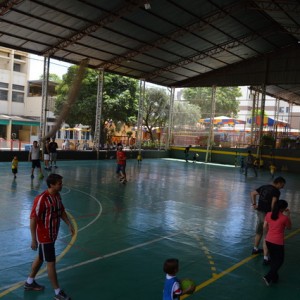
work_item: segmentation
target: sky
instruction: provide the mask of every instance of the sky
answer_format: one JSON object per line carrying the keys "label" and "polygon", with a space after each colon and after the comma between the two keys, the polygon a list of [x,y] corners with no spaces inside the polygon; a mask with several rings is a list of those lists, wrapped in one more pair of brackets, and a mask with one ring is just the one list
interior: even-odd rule
{"label": "sky", "polygon": [[[31,54],[30,55],[30,65],[29,76],[29,80],[36,80],[40,79],[40,78],[43,73],[43,67],[44,57]],[[62,75],[66,74],[68,70],[69,66],[71,66],[71,64],[53,59],[51,59],[50,62],[50,69],[49,73],[51,74],[55,74],[62,78]],[[248,87],[244,86],[239,88],[241,88],[242,95],[243,96],[238,99],[246,99],[250,96],[249,95]],[[146,83],[147,88],[148,87],[155,87],[162,88],[162,87],[148,83]]]}
{"label": "sky", "polygon": [[[36,80],[40,79],[40,78],[43,73],[43,69],[44,57],[31,54],[30,55],[30,61],[29,76],[29,80]],[[51,59],[50,62],[50,68],[49,73],[51,74],[55,74],[62,78],[62,75],[66,74],[68,70],[69,66],[71,66],[71,64],[53,59]],[[146,87],[154,87],[163,88],[163,87],[146,82]]]}
{"label": "sky", "polygon": [[[36,80],[40,79],[41,75],[43,75],[43,69],[44,57],[31,54],[30,55],[30,63],[29,76],[29,80]],[[68,70],[68,67],[72,65],[71,64],[56,60],[52,59],[50,61],[50,68],[49,73],[51,74],[55,74],[62,78],[62,75],[66,74]]]}

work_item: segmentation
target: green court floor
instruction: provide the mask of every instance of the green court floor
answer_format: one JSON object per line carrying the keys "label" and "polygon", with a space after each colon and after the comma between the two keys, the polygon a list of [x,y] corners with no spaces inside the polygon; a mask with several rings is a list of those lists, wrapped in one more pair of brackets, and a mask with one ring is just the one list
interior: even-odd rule
{"label": "green court floor", "polygon": [[[286,178],[288,184],[282,191],[282,198],[287,200],[290,205],[293,227],[286,235],[286,260],[280,272],[280,281],[275,285],[267,287],[261,279],[269,268],[262,265],[262,256],[251,256],[257,214],[252,210],[249,194],[251,190],[272,181],[267,171],[261,171],[256,179],[251,173],[246,179],[235,167],[190,162],[168,159],[150,159],[143,161],[140,167],[135,160],[128,160],[127,171],[129,180],[126,185],[119,183],[115,175],[115,160],[87,161],[60,161],[56,172],[65,177],[62,193],[63,202],[77,228],[77,235],[72,239],[63,223],[56,245],[58,274],[61,287],[75,300],[101,299],[106,300],[161,300],[164,278],[162,266],[165,259],[176,256],[180,261],[179,278],[192,278],[197,284],[196,292],[185,299],[241,299],[245,300],[262,299],[300,299],[299,281],[300,251],[300,191],[299,186],[300,174],[278,173]],[[29,214],[34,197],[47,188],[44,180],[30,179],[30,162],[20,162],[17,180],[13,179],[9,163],[1,162],[0,167],[0,250],[0,298],[4,300],[36,300],[53,299],[53,292],[44,269],[37,280],[47,288],[42,292],[24,292],[22,285],[28,274],[35,252],[30,249]]]}

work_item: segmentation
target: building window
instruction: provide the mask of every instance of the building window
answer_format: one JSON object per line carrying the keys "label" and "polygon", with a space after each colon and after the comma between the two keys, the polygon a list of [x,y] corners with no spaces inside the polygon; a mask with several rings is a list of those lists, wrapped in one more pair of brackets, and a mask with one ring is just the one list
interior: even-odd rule
{"label": "building window", "polygon": [[13,90],[25,91],[23,90],[25,89],[24,86],[13,84],[12,89],[13,87]]}
{"label": "building window", "polygon": [[284,107],[280,107],[279,109],[279,113],[284,113]]}
{"label": "building window", "polygon": [[22,56],[20,55],[16,54],[15,53],[14,58],[17,59],[21,60],[22,58]]}
{"label": "building window", "polygon": [[0,88],[4,88],[8,89],[8,83],[0,82]]}
{"label": "building window", "polygon": [[0,100],[3,100],[7,101],[8,99],[8,91],[4,90],[0,90]]}
{"label": "building window", "polygon": [[21,64],[14,63],[13,67],[13,71],[17,72],[21,72]]}
{"label": "building window", "polygon": [[12,100],[13,102],[17,102],[24,103],[24,93],[16,92],[13,91],[12,94]]}
{"label": "building window", "polygon": [[289,107],[286,107],[286,113],[289,113]]}

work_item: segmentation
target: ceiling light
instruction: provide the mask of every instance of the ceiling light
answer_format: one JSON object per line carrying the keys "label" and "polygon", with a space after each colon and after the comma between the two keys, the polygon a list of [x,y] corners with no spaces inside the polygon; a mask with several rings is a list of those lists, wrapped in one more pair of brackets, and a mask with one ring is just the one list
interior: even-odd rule
{"label": "ceiling light", "polygon": [[147,10],[150,10],[151,8],[151,6],[149,2],[147,0],[144,4],[144,8]]}

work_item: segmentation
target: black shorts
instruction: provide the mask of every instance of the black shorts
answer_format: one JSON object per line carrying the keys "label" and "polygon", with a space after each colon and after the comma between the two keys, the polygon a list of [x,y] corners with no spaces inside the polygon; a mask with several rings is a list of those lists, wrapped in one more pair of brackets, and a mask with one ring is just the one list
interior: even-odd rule
{"label": "black shorts", "polygon": [[56,257],[55,252],[54,241],[53,243],[39,244],[39,258],[43,261],[50,262],[54,262],[56,261]]}
{"label": "black shorts", "polygon": [[16,168],[12,169],[12,173],[15,174],[19,173],[18,172],[18,170],[19,169]]}
{"label": "black shorts", "polygon": [[37,168],[41,168],[41,164],[39,159],[37,160],[32,160],[32,167],[34,170],[35,166]]}

